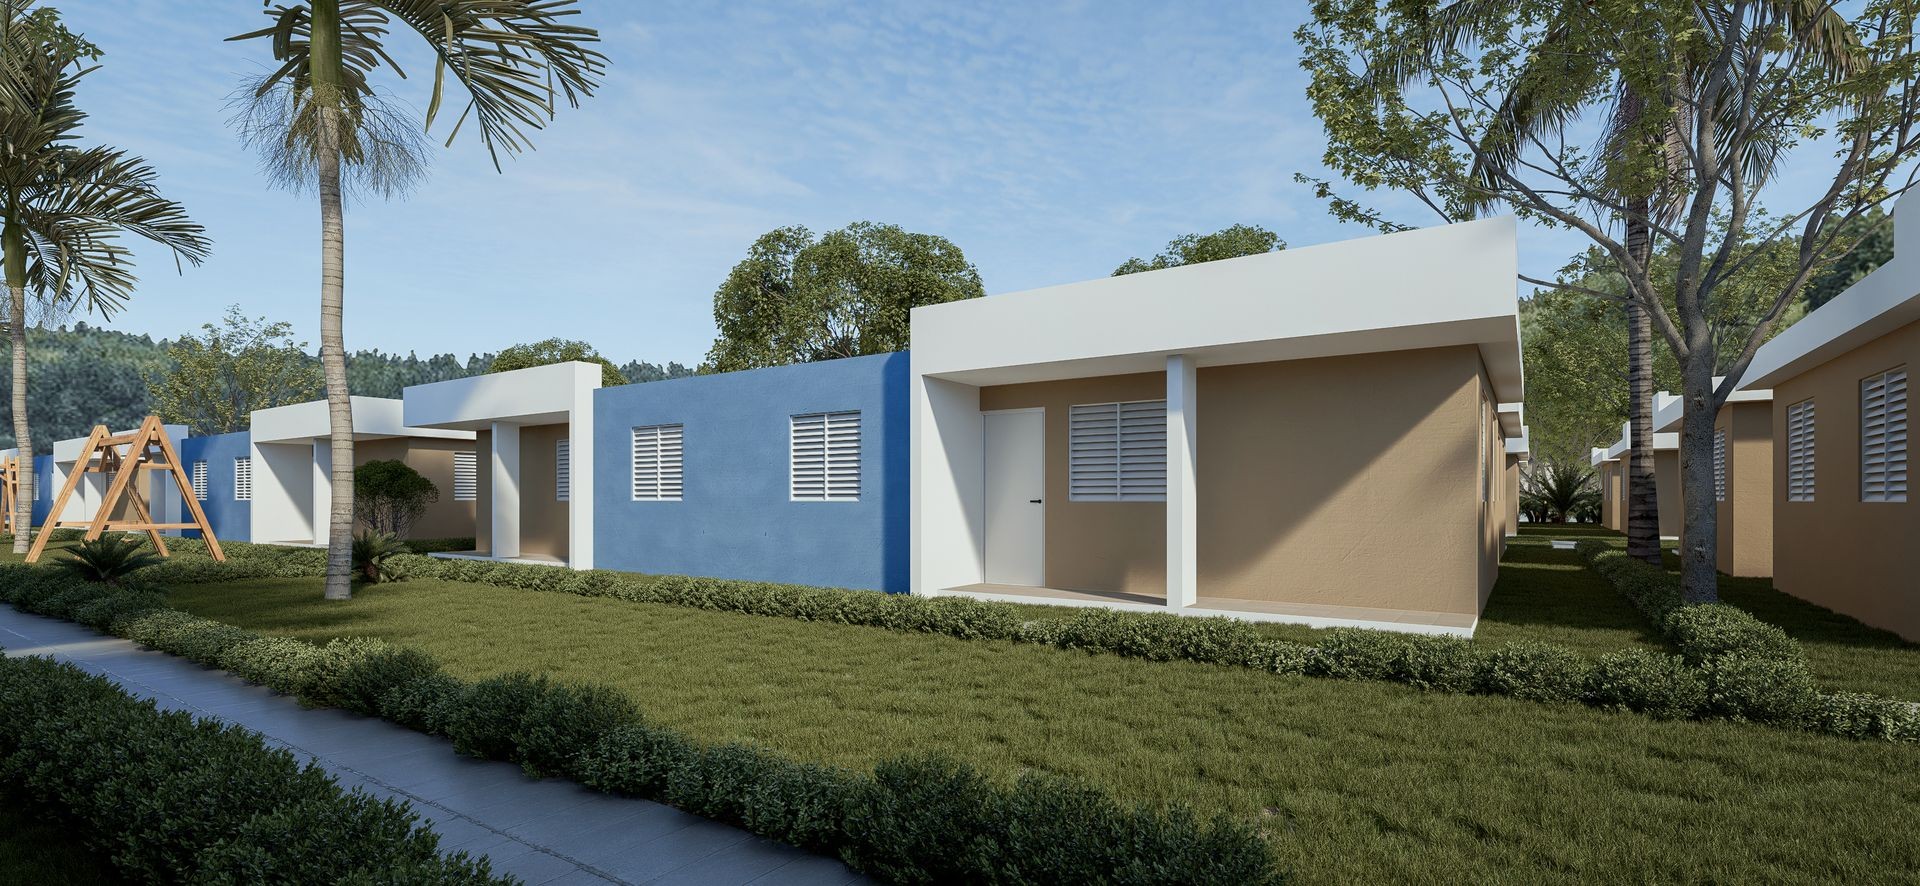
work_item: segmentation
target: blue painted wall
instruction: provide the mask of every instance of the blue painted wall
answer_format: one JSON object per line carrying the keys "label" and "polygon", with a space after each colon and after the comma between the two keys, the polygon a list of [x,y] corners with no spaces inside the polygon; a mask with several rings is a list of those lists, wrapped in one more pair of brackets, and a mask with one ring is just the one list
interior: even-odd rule
{"label": "blue painted wall", "polygon": [[[905,352],[604,388],[595,392],[595,564],[598,568],[904,592],[909,588],[908,534],[909,444],[908,356]],[[858,502],[790,502],[789,433],[793,414],[861,411],[862,491]],[[633,501],[631,487],[631,431],[635,426],[683,424],[683,501]]]}
{"label": "blue painted wall", "polygon": [[[204,437],[189,436],[176,442],[177,451],[190,478],[194,461],[203,460],[208,461],[208,497],[200,503],[217,537],[223,541],[250,541],[250,501],[235,501],[234,496],[234,459],[250,456],[250,433],[243,431]],[[254,484],[257,492],[263,478],[262,473],[256,465]],[[199,530],[185,530],[181,535],[194,538],[202,536]]]}
{"label": "blue painted wall", "polygon": [[33,463],[35,475],[35,497],[32,514],[33,525],[37,527],[43,525],[47,515],[51,508],[53,498],[59,491],[51,488],[52,480],[53,459],[51,455],[34,456]]}

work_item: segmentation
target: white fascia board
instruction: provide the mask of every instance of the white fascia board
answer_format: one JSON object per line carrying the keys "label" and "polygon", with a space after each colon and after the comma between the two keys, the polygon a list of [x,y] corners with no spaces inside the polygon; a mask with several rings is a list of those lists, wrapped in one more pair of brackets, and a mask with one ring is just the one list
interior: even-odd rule
{"label": "white fascia board", "polygon": [[1525,457],[1530,454],[1530,429],[1523,425],[1517,436],[1510,436],[1505,441],[1505,454]]}
{"label": "white fascia board", "polygon": [[1523,434],[1525,426],[1524,404],[1519,402],[1499,403],[1497,407],[1497,413],[1502,433],[1509,438]]}
{"label": "white fascia board", "polygon": [[403,417],[406,427],[485,430],[494,422],[533,425],[569,422],[580,400],[580,393],[601,387],[601,366],[592,363],[568,362],[408,387],[403,392]]}
{"label": "white fascia board", "polygon": [[1606,456],[1607,451],[1605,448],[1595,447],[1590,450],[1590,466],[1597,468],[1605,462],[1611,460]]}
{"label": "white fascia board", "polygon": [[1920,322],[1920,202],[1910,195],[1901,197],[1894,210],[1895,251],[1892,259],[1761,347],[1749,366],[1743,386],[1759,389],[1771,388],[1850,351],[1912,323]]}
{"label": "white fascia board", "polygon": [[1186,354],[1200,367],[1460,345],[1478,346],[1499,401],[1518,402],[1525,398],[1519,339],[1515,221],[1502,217],[916,308],[912,311],[911,346],[917,375],[981,385],[1163,370],[1168,355]]}
{"label": "white fascia board", "polygon": [[[326,399],[254,411],[250,416],[251,439],[256,443],[279,443],[306,442],[327,437],[331,434],[330,415]],[[408,427],[402,422],[403,402],[397,398],[350,397],[355,440],[363,440],[408,437],[438,439],[472,440],[475,436],[472,431]]]}
{"label": "white fascia board", "polygon": [[[1659,395],[1664,398],[1656,411],[1653,419],[1655,431],[1678,433],[1684,414],[1683,398],[1663,392]],[[1754,389],[1742,388],[1732,393],[1727,400],[1728,404],[1744,402],[1770,402],[1772,398],[1772,389]],[[1716,388],[1722,383],[1724,377],[1715,377],[1713,381]]]}
{"label": "white fascia board", "polygon": [[[71,463],[76,462],[89,437],[78,437],[72,439],[57,441],[53,444],[52,452],[55,463]],[[169,440],[177,446],[178,442],[190,435],[188,426],[181,424],[165,424],[161,427]],[[131,429],[111,431],[113,435],[131,434],[138,430],[137,426]]]}

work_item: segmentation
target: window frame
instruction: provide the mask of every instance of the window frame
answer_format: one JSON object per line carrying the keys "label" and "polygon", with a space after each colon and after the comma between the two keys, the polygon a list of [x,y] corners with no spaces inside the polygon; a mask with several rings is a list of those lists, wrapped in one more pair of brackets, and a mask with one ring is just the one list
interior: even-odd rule
{"label": "window frame", "polygon": [[[630,500],[636,502],[677,502],[685,500],[685,426],[682,422],[632,426],[630,432]],[[651,469],[651,494],[643,495],[641,479],[641,441],[643,432],[650,432],[653,459]],[[671,428],[672,448],[666,445],[667,433]],[[666,469],[669,462],[672,466],[671,473]],[[668,494],[669,485],[673,491]]]}
{"label": "window frame", "polygon": [[[1817,497],[1817,427],[1818,417],[1816,399],[1811,397],[1786,406],[1784,436],[1786,445],[1785,462],[1785,500],[1790,503],[1814,502]],[[1797,488],[1798,482],[1803,480],[1804,492]],[[1796,430],[1796,424],[1801,426],[1800,432]]]}
{"label": "window frame", "polygon": [[[1902,364],[1860,380],[1860,502],[1873,504],[1906,502],[1909,458],[1910,391],[1908,367]],[[1870,452],[1874,435],[1869,413],[1869,400],[1877,385],[1879,401],[1879,453]],[[1897,415],[1890,404],[1896,384],[1899,392]],[[1878,491],[1870,491],[1871,478],[1877,478]],[[1880,458],[1877,467],[1873,461],[1875,454]]]}
{"label": "window frame", "polygon": [[[789,501],[812,503],[857,503],[864,497],[864,448],[866,425],[860,409],[800,413],[789,415]],[[815,423],[819,425],[818,481],[811,480],[814,468],[806,465],[807,478],[803,481],[802,445],[815,445],[802,439],[803,429]],[[845,435],[850,431],[852,436],[850,447],[836,452],[836,434]]]}

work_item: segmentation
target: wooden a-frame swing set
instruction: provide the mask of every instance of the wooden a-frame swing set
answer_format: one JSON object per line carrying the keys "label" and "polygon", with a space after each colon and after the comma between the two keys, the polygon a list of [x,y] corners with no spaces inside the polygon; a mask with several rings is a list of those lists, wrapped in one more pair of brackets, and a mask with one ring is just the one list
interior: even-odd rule
{"label": "wooden a-frame swing set", "polygon": [[[224,561],[224,553],[192,488],[192,484],[157,416],[147,416],[136,431],[115,435],[105,425],[96,425],[83,446],[72,473],[65,480],[25,560],[29,563],[37,562],[55,528],[86,528],[85,540],[94,541],[107,531],[146,531],[160,556],[170,556],[160,529],[199,529],[215,561]],[[173,479],[193,522],[156,523],[135,479],[155,470],[166,472]],[[91,520],[63,521],[58,518],[85,475],[90,473],[108,474],[112,479]],[[19,461],[16,457],[7,471],[5,496],[10,506],[16,489]],[[112,519],[123,499],[133,520]]]}

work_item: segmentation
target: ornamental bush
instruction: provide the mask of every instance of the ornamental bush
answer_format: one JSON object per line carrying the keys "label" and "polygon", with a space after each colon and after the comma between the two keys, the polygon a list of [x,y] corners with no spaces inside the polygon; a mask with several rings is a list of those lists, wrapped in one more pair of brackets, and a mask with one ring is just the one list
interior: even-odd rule
{"label": "ornamental bush", "polygon": [[1689,667],[1682,657],[1635,649],[1627,649],[1603,655],[1596,661],[1588,679],[1584,700],[1600,708],[1635,711],[1660,719],[1678,719],[1698,716],[1706,706],[1708,688],[1695,669]]}

